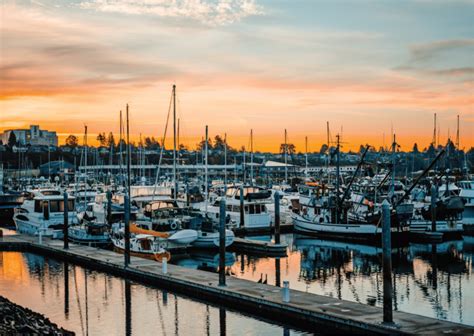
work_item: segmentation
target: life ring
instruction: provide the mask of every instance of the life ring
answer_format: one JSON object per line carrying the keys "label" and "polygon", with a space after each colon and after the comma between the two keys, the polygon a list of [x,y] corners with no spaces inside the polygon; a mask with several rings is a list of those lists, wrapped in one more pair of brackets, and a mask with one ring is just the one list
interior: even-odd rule
{"label": "life ring", "polygon": [[173,230],[174,230],[178,229],[178,224],[177,222],[173,222],[170,224],[170,228]]}

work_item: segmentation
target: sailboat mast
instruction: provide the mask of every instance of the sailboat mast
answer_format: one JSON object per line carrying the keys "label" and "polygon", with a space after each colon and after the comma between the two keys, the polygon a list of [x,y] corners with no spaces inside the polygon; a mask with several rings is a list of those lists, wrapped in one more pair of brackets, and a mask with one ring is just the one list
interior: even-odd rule
{"label": "sailboat mast", "polygon": [[227,191],[227,135],[225,132],[224,139],[224,167],[225,165],[224,172],[224,188],[225,194]]}
{"label": "sailboat mast", "polygon": [[250,183],[252,187],[253,185],[253,181],[254,177],[253,172],[253,129],[251,129],[250,138],[251,159],[250,168],[250,173],[251,179]]}
{"label": "sailboat mast", "polygon": [[287,183],[288,179],[288,175],[287,158],[287,154],[288,150],[287,145],[287,131],[285,128],[284,133],[284,154],[285,172],[285,183]]}
{"label": "sailboat mast", "polygon": [[340,178],[340,135],[338,134],[336,135],[337,141],[337,146],[336,151],[337,149],[336,155],[337,153],[336,166],[336,195],[337,199],[336,206],[336,222],[338,225],[339,221],[339,212],[340,192],[339,182]]}
{"label": "sailboat mast", "polygon": [[85,168],[84,187],[84,210],[87,206],[86,196],[87,190],[87,164],[88,166],[87,158],[88,154],[87,147],[87,125],[85,125],[84,142],[84,146]]}
{"label": "sailboat mast", "polygon": [[395,158],[396,146],[396,136],[397,135],[393,134],[392,153],[392,176],[391,181],[390,196],[393,197],[395,193],[395,162],[396,156]]}
{"label": "sailboat mast", "polygon": [[173,145],[173,187],[173,197],[176,201],[177,195],[177,178],[176,173],[177,175],[176,156],[177,135],[176,114],[176,85],[173,85]]}
{"label": "sailboat mast", "polygon": [[437,115],[438,114],[434,113],[434,123],[433,138],[432,143],[435,148],[436,148],[436,142],[437,132],[436,128],[437,124]]}
{"label": "sailboat mast", "polygon": [[305,175],[307,178],[308,174],[308,138],[309,137],[305,136]]}
{"label": "sailboat mast", "polygon": [[458,151],[460,148],[460,137],[459,130],[460,122],[459,115],[457,115],[457,124],[456,141],[456,147]]}
{"label": "sailboat mast", "polygon": [[122,146],[123,132],[123,123],[122,110],[120,110],[120,122],[119,149],[120,153],[119,160],[120,178],[122,184],[123,182],[123,150]]}
{"label": "sailboat mast", "polygon": [[206,125],[205,130],[205,210],[207,214],[208,200],[208,125]]}
{"label": "sailboat mast", "polygon": [[126,126],[127,146],[127,177],[128,191],[128,195],[130,195],[131,179],[131,147],[129,137],[129,106],[127,103],[126,108]]}

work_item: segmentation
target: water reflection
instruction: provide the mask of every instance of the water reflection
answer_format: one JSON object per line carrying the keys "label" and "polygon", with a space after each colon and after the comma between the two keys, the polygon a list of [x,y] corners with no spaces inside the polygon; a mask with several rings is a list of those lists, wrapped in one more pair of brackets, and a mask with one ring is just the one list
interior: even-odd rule
{"label": "water reflection", "polygon": [[[55,323],[80,335],[150,335],[154,334],[173,335],[194,335],[198,334],[215,335],[231,335],[252,334],[267,335],[284,334],[286,329],[218,307],[201,303],[173,294],[94,271],[90,271],[74,265],[27,253],[0,252],[0,294],[16,303],[46,315]],[[302,334],[292,330],[290,334]],[[235,255],[232,261],[229,265],[235,263]],[[204,258],[209,265],[209,258]]]}
{"label": "water reflection", "polygon": [[[381,249],[376,247],[315,239],[310,237],[294,235],[284,235],[281,239],[289,245],[288,257],[279,259],[254,257],[245,255],[238,255],[235,264],[230,267],[235,276],[255,281],[261,280],[261,274],[268,277],[268,283],[278,285],[285,280],[289,280],[291,288],[338,298],[382,307],[383,298]],[[471,278],[472,270],[472,258],[474,250],[474,239],[463,241],[453,241],[440,244],[416,244],[392,250],[394,309],[452,321],[474,325],[474,282]]]}

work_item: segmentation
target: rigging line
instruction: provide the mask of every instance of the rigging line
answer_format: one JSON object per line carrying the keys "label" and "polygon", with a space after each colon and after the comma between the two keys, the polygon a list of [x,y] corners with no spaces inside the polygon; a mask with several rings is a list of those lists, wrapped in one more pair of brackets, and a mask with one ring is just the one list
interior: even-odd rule
{"label": "rigging line", "polygon": [[164,131],[164,135],[163,135],[161,147],[159,161],[157,169],[153,191],[152,197],[152,201],[154,201],[160,170],[163,154],[165,141],[168,127],[169,119],[171,111],[171,108],[173,96],[171,93],[170,99],[167,117]]}

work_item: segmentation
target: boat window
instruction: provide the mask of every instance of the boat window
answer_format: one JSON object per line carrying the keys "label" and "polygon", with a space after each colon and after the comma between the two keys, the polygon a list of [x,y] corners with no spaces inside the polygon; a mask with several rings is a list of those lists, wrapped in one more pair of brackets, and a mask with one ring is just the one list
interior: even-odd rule
{"label": "boat window", "polygon": [[42,210],[43,206],[42,205],[42,201],[38,200],[35,200],[34,211],[35,212],[40,212],[44,211]]}
{"label": "boat window", "polygon": [[260,204],[256,204],[255,207],[255,212],[256,214],[260,214],[261,212],[261,206]]}
{"label": "boat window", "polygon": [[235,205],[233,207],[233,212],[240,212],[240,207]]}
{"label": "boat window", "polygon": [[50,212],[52,213],[56,212],[60,212],[61,210],[60,211],[61,206],[63,209],[63,205],[60,205],[60,202],[62,203],[64,202],[59,201],[55,200],[51,200],[50,202],[49,200],[50,206]]}
{"label": "boat window", "polygon": [[266,206],[262,204],[261,207],[261,213],[266,213],[267,211]]}
{"label": "boat window", "polygon": [[151,248],[151,243],[149,239],[142,239],[141,241],[140,239],[140,244],[142,249],[145,250],[150,250]]}
{"label": "boat window", "polygon": [[227,211],[231,212],[232,210],[232,205],[226,205],[226,211]]}
{"label": "boat window", "polygon": [[255,212],[255,206],[254,204],[250,204],[249,207],[249,212],[250,214],[254,214]]}
{"label": "boat window", "polygon": [[249,208],[247,204],[245,207],[244,205],[244,212],[247,213],[249,212]]}

